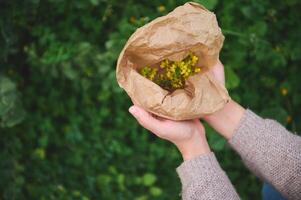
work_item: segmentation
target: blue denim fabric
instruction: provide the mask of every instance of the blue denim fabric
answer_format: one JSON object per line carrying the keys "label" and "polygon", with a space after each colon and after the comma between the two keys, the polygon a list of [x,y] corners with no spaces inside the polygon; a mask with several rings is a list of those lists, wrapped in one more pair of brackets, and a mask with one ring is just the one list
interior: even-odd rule
{"label": "blue denim fabric", "polygon": [[272,186],[266,183],[264,183],[262,190],[262,199],[265,200],[285,200],[279,192]]}

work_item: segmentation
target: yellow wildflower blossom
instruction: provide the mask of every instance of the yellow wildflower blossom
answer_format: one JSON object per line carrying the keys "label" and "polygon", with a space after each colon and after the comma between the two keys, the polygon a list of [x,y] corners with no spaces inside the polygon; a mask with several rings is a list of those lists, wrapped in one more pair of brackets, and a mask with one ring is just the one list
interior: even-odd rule
{"label": "yellow wildflower blossom", "polygon": [[130,21],[132,24],[136,23],[136,18],[133,16],[130,17]]}
{"label": "yellow wildflower blossom", "polygon": [[198,61],[198,57],[197,56],[191,55],[191,63],[192,65],[196,65]]}
{"label": "yellow wildflower blossom", "polygon": [[197,67],[199,68],[195,68],[195,73],[197,73],[201,71],[201,68]]}
{"label": "yellow wildflower blossom", "polygon": [[164,12],[166,9],[164,5],[159,5],[161,6],[158,6],[157,10],[160,12]]}
{"label": "yellow wildflower blossom", "polygon": [[166,59],[164,60],[160,63],[160,68],[162,68],[162,69],[169,65],[169,60]]}
{"label": "yellow wildflower blossom", "polygon": [[201,72],[201,68],[196,66],[198,62],[198,57],[196,56],[192,53],[188,54],[183,60],[177,61],[173,61],[166,59],[160,62],[159,67],[160,68],[151,67],[147,66],[140,69],[140,74],[154,82],[160,86],[164,89],[171,91],[173,91],[177,89],[180,89],[185,87],[185,82],[188,77],[197,73]]}
{"label": "yellow wildflower blossom", "polygon": [[288,115],[286,119],[287,123],[291,123],[292,121],[292,116],[289,115],[289,117]]}
{"label": "yellow wildflower blossom", "polygon": [[288,94],[288,90],[286,88],[282,88],[281,90],[281,94],[284,96],[286,96]]}

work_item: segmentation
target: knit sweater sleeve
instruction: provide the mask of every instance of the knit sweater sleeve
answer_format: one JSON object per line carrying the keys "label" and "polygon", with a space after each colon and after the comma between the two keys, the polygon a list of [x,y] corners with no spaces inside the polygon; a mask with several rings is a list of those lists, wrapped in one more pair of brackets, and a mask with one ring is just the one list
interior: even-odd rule
{"label": "knit sweater sleeve", "polygon": [[229,141],[229,142],[232,147],[241,157],[246,166],[256,175],[273,186],[287,199],[292,199],[294,200],[301,199],[301,137],[298,136],[289,132],[275,120],[263,119],[251,111],[247,109],[234,135]]}
{"label": "knit sweater sleeve", "polygon": [[177,169],[177,172],[181,180],[182,184],[182,200],[202,200],[204,199],[209,200],[221,200],[219,199],[228,200],[236,200],[240,199],[230,181],[218,163],[214,154],[215,153],[211,153],[206,155],[202,155],[194,159],[183,162]]}

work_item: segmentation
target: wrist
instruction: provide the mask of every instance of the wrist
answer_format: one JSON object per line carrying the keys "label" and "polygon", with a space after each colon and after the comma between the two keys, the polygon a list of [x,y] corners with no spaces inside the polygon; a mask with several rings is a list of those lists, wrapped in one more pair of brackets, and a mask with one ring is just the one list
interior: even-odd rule
{"label": "wrist", "polygon": [[203,119],[218,132],[224,137],[229,140],[233,136],[235,131],[239,124],[242,117],[243,117],[245,110],[244,108],[234,101],[230,100],[222,109],[210,115],[205,116]]}
{"label": "wrist", "polygon": [[195,158],[199,156],[209,154],[211,151],[206,139],[205,135],[197,138],[193,139],[185,144],[176,145],[181,153],[182,156],[184,161],[190,160]]}

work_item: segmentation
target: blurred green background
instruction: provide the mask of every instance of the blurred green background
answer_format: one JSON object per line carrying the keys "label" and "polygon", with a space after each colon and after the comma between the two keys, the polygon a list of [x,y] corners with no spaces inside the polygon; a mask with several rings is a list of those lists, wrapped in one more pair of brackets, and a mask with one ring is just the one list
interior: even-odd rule
{"label": "blurred green background", "polygon": [[[139,126],[127,110],[131,103],[126,93],[119,88],[115,79],[116,59],[129,36],[139,27],[159,16],[164,15],[186,1],[179,0],[154,1],[140,0],[108,1],[104,0],[0,0],[0,174],[0,199],[6,200],[23,199],[78,199],[83,200],[94,199],[123,200],[180,199],[180,182],[174,169],[182,162],[179,154],[173,145],[155,137]],[[220,56],[226,67],[227,87],[232,97],[243,105],[264,116],[276,119],[292,131],[301,132],[300,116],[301,98],[300,76],[301,72],[301,1],[297,0],[197,0],[215,12],[226,39]],[[208,139],[220,162],[243,199],[259,199],[262,183],[245,168],[237,155],[229,147],[223,139],[207,126]]]}

